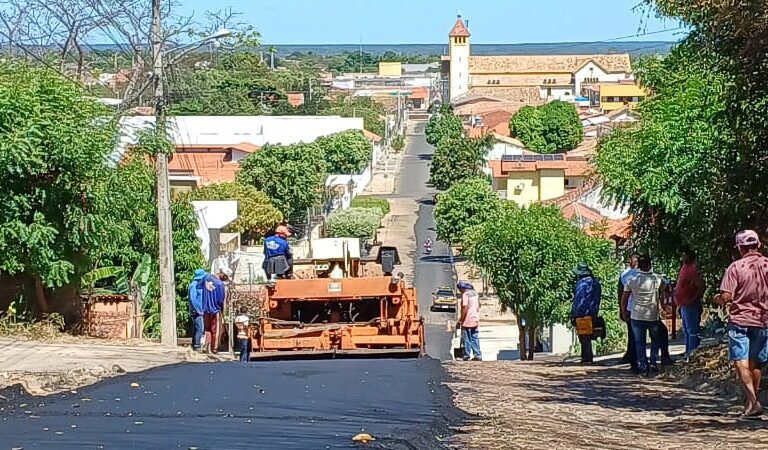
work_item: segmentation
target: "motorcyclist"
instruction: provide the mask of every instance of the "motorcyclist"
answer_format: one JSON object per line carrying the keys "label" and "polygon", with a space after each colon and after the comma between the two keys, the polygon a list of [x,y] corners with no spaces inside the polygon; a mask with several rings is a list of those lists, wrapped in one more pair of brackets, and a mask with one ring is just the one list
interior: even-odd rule
{"label": "motorcyclist", "polygon": [[431,253],[433,244],[431,239],[429,238],[427,238],[424,243],[424,251],[427,253]]}

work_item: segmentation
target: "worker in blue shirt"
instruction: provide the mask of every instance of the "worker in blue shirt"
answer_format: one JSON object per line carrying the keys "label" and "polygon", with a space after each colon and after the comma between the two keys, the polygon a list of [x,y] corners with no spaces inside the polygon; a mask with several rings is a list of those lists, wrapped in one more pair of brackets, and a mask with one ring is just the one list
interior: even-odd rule
{"label": "worker in blue shirt", "polygon": [[194,273],[193,280],[189,283],[188,292],[190,312],[193,322],[193,334],[192,347],[194,351],[199,351],[201,347],[201,341],[204,331],[203,288],[204,290],[203,281],[207,274],[204,269],[197,269]]}
{"label": "worker in blue shirt", "polygon": [[[599,312],[601,299],[601,285],[586,263],[581,263],[572,271],[578,278],[574,290],[574,294],[571,315],[572,322],[575,325],[577,319],[589,317],[593,327],[597,325],[597,320]],[[593,334],[581,334],[578,336],[581,348],[581,362],[585,364],[589,364],[593,362],[592,338]]]}
{"label": "worker in blue shirt", "polygon": [[292,278],[293,268],[293,259],[290,247],[287,238],[291,236],[291,233],[287,226],[281,225],[275,229],[275,234],[266,238],[264,244],[264,251],[265,259],[262,266],[267,276],[268,280],[274,281],[275,278]]}

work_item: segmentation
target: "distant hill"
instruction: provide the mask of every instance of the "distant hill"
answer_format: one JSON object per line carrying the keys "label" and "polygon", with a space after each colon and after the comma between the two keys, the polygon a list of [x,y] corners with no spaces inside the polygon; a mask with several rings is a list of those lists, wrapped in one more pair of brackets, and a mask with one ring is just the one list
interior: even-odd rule
{"label": "distant hill", "polygon": [[[661,41],[644,41],[640,42],[585,42],[551,43],[495,44],[472,44],[472,55],[514,55],[537,54],[584,54],[607,53],[630,53],[632,57],[658,53],[668,53],[670,49],[677,42]],[[447,45],[437,44],[407,44],[391,45],[379,44],[367,45],[363,44],[363,52],[379,55],[391,51],[407,55],[438,55],[447,54]],[[360,44],[322,45],[284,45],[274,44],[278,51],[278,56],[286,56],[296,52],[306,53],[310,52],[325,56],[339,54],[346,52],[356,52],[360,50]]]}

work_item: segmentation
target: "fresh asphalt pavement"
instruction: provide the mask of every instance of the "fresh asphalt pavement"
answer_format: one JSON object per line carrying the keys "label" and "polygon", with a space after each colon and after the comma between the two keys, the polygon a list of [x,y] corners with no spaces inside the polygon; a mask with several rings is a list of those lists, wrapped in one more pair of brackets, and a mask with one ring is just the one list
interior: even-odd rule
{"label": "fresh asphalt pavement", "polygon": [[[363,431],[374,435],[378,440],[367,447],[394,449],[440,449],[449,422],[462,419],[452,404],[450,393],[442,384],[444,373],[437,360],[450,360],[450,334],[445,325],[453,320],[453,314],[430,312],[431,292],[442,285],[452,286],[453,278],[448,248],[437,241],[434,229],[432,191],[426,185],[433,148],[426,143],[422,123],[416,125],[401,168],[395,196],[419,203],[418,218],[415,228],[416,254],[414,283],[418,291],[420,311],[426,318],[427,353],[434,358],[410,359],[283,361],[276,362],[183,364],[159,368],[107,380],[75,391],[43,397],[32,397],[22,393],[19,385],[0,392],[0,450],[17,448],[28,449],[294,449],[357,448],[350,438]],[[432,256],[423,255],[421,245],[428,236],[435,242]]]}
{"label": "fresh asphalt pavement", "polygon": [[359,433],[369,433],[377,439],[367,447],[394,449],[437,449],[445,435],[444,419],[452,411],[450,395],[441,383],[442,369],[435,359],[423,358],[408,360],[342,360],[241,363],[189,363],[159,368],[107,380],[79,390],[43,397],[33,397],[20,393],[20,385],[0,391],[0,449],[42,449],[47,450],[70,449],[229,449],[311,449],[358,448],[351,438]]}
{"label": "fresh asphalt pavement", "polygon": [[[425,129],[425,122],[416,122],[408,139],[409,143],[401,167],[395,192],[395,196],[406,199],[411,199],[419,204],[417,221],[414,229],[416,247],[414,284],[417,289],[420,313],[426,318],[426,350],[429,356],[444,361],[451,360],[451,343],[452,333],[448,331],[448,326],[455,323],[455,313],[430,311],[431,292],[442,286],[453,287],[454,281],[453,269],[449,247],[436,239],[433,198],[436,191],[428,186],[430,162],[435,149],[426,142]],[[423,251],[423,242],[429,237],[434,241],[432,255],[425,255]]]}

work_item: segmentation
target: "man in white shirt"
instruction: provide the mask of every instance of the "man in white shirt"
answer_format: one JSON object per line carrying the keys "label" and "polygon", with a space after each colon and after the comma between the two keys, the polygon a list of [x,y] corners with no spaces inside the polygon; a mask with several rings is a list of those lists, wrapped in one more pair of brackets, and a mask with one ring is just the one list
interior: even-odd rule
{"label": "man in white shirt", "polygon": [[[656,365],[656,361],[659,345],[659,331],[661,304],[661,299],[666,287],[663,277],[652,271],[652,262],[650,256],[644,255],[638,258],[639,273],[625,284],[621,303],[623,320],[630,320],[635,342],[638,370],[643,376],[649,376],[652,370]],[[650,365],[646,352],[646,337],[650,334],[652,346]],[[635,300],[630,312],[626,310],[630,294]]]}
{"label": "man in white shirt", "polygon": [[[638,268],[638,261],[639,255],[633,252],[628,259],[628,266],[620,275],[618,295],[619,303],[620,304],[624,292],[624,288],[631,279],[635,277],[639,273]],[[633,372],[638,373],[636,349],[633,332],[631,326],[631,322],[628,318],[625,322],[627,327],[627,348],[625,353],[621,360],[621,363],[628,363]],[[632,308],[634,304],[632,295],[630,294],[626,311],[631,312]],[[624,314],[620,311],[620,317],[624,318]]]}

